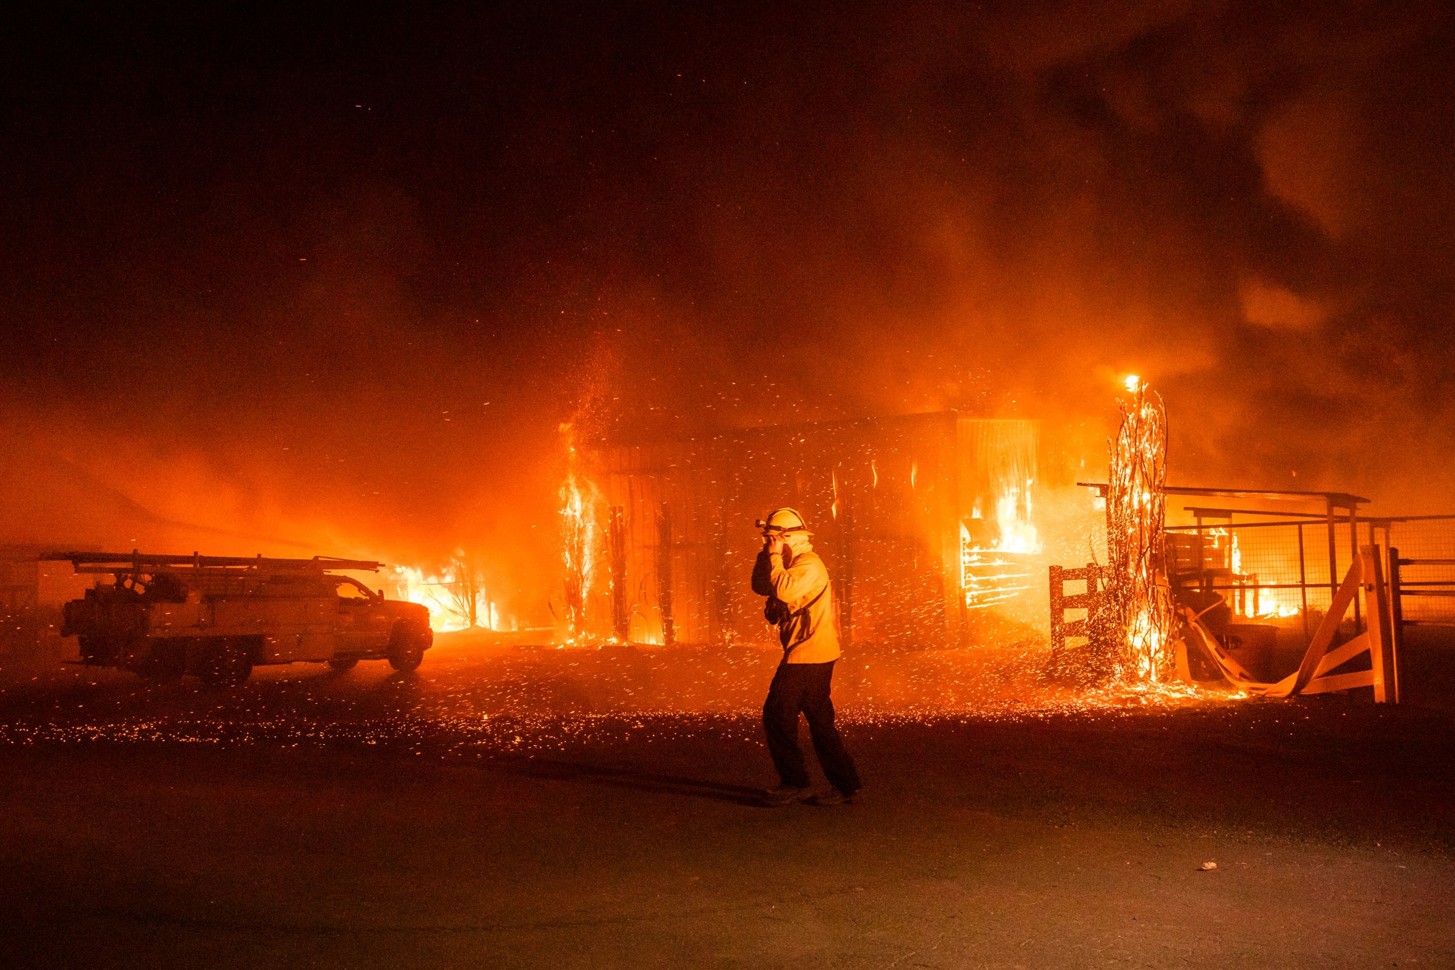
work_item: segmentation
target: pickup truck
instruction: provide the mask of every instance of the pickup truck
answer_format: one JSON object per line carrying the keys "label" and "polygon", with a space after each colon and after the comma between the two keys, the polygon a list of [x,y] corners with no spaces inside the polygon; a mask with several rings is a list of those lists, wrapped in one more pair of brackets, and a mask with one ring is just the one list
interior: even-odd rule
{"label": "pickup truck", "polygon": [[225,687],[243,683],[256,665],[323,662],[339,670],[349,670],[361,660],[384,659],[401,673],[416,670],[434,639],[426,606],[389,599],[342,572],[377,571],[382,563],[321,557],[306,559],[59,552],[40,558],[70,561],[78,573],[97,574],[98,584],[64,606],[61,634],[78,638],[80,664],[123,668],[161,681],[193,674],[208,686]]}

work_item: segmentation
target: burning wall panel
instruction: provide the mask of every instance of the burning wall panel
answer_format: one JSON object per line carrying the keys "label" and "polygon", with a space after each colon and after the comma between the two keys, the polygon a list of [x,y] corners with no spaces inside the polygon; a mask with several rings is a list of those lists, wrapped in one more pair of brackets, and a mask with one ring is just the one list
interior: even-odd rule
{"label": "burning wall panel", "polygon": [[970,613],[989,609],[1012,610],[1022,619],[1045,614],[1042,544],[1034,519],[1039,461],[1039,429],[1036,422],[1021,420],[961,420],[957,427],[960,468],[960,508],[970,508],[969,518],[962,518],[960,541],[960,568],[964,610]]}
{"label": "burning wall panel", "polygon": [[610,635],[639,642],[713,642],[719,635],[721,604],[715,605],[715,589],[727,567],[718,516],[711,502],[720,490],[708,446],[694,441],[680,444],[637,445],[605,450],[598,455],[605,509],[620,510],[622,540],[618,561],[604,563],[622,594],[614,606]]}

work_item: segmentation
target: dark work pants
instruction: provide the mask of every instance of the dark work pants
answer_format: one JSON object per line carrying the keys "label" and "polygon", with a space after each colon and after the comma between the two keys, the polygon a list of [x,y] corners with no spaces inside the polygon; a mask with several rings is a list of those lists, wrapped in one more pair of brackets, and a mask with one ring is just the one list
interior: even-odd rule
{"label": "dark work pants", "polygon": [[809,788],[809,779],[798,739],[799,713],[807,718],[813,746],[825,775],[831,785],[846,794],[852,794],[862,787],[854,761],[845,747],[835,725],[835,716],[830,694],[833,661],[814,664],[779,664],[763,707],[763,721],[770,753],[783,784],[801,788]]}

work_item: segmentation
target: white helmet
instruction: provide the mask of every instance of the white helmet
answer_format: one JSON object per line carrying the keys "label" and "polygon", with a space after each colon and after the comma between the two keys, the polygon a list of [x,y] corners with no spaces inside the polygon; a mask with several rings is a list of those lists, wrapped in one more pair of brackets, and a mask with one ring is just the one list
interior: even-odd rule
{"label": "white helmet", "polygon": [[810,533],[801,514],[795,509],[785,507],[773,511],[764,519],[758,520],[756,524],[764,533],[782,533],[799,532]]}

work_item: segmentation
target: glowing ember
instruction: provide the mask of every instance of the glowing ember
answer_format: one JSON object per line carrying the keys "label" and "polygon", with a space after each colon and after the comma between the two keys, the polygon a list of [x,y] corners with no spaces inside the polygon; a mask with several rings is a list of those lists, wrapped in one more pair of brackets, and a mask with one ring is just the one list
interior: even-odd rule
{"label": "glowing ember", "polygon": [[1295,601],[1298,596],[1298,591],[1261,589],[1253,585],[1245,591],[1239,589],[1234,606],[1234,614],[1247,619],[1266,619],[1285,618],[1297,616],[1302,612],[1302,605]]}

